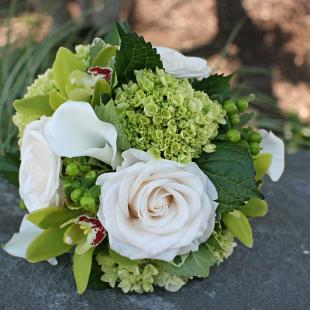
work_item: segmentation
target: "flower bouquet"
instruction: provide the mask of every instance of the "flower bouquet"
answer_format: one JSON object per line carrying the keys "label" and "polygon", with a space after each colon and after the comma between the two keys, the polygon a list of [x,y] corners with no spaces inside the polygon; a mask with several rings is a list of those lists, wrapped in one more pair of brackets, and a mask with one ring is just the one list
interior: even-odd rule
{"label": "flower bouquet", "polygon": [[254,129],[246,125],[254,114],[246,111],[253,96],[231,99],[229,83],[232,76],[213,74],[206,61],[197,57],[187,57],[172,49],[153,46],[118,22],[104,41],[97,37],[90,45],[77,45],[74,53],[63,47],[58,50],[53,66],[35,80],[22,99],[15,100],[13,104],[16,111],[13,120],[19,132],[20,159],[19,178],[20,207],[29,212],[23,218],[20,229],[3,248],[11,255],[24,258],[31,263],[46,261],[53,265],[57,265],[57,257],[65,253],[72,253],[73,271],[78,293],[82,293],[88,288],[120,287],[123,292],[151,292],[156,285],[174,293],[191,279],[208,277],[211,266],[219,264],[231,255],[238,239],[247,247],[253,247],[253,237],[248,218],[264,216],[267,211],[267,204],[260,190],[263,178],[266,173],[276,182],[284,171],[284,146],[282,140],[269,131]]}

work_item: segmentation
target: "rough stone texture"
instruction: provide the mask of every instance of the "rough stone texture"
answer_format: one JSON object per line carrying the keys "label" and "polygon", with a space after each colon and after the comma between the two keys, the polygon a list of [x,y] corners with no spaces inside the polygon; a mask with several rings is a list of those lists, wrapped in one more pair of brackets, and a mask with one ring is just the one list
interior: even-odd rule
{"label": "rough stone texture", "polygon": [[[209,279],[192,281],[178,293],[171,293],[158,289],[155,293],[143,295],[131,294],[124,295],[119,289],[110,289],[102,291],[88,290],[82,297],[76,293],[69,258],[61,257],[59,266],[53,267],[46,263],[30,264],[23,260],[12,257],[0,250],[0,309],[7,309],[115,309],[231,309],[295,309],[310,309],[310,204],[310,153],[301,153],[288,156],[286,173],[279,183],[267,182],[264,192],[269,202],[270,212],[265,218],[253,221],[255,240],[254,247],[251,251],[240,245],[236,248],[232,257],[223,264],[212,269]],[[4,182],[0,180],[0,242],[4,243],[18,229],[22,214],[17,207],[18,200],[16,191]]]}

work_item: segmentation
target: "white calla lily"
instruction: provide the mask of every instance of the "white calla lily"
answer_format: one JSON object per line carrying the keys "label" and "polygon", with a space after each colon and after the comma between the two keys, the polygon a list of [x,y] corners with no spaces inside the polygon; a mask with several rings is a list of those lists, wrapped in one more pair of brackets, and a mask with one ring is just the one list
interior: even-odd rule
{"label": "white calla lily", "polygon": [[184,78],[195,78],[200,79],[205,78],[209,76],[212,70],[208,65],[206,60],[202,58],[198,57],[192,57],[186,56],[176,50],[170,48],[164,47],[160,47],[156,47],[157,52],[160,56],[164,68],[166,72],[171,74],[177,77]]}
{"label": "white calla lily", "polygon": [[[39,228],[32,223],[28,220],[27,219],[28,214],[23,217],[23,218],[21,223],[19,232],[14,234],[10,240],[4,245],[3,249],[9,254],[16,257],[25,258],[26,260],[26,255],[27,249],[28,247],[38,234],[42,232],[43,230]],[[47,261],[52,265],[57,265],[57,262],[56,258],[52,258]]]}
{"label": "white calla lily", "polygon": [[285,165],[285,149],[284,142],[278,137],[271,132],[272,131],[269,132],[263,129],[262,128],[259,132],[262,138],[262,140],[261,144],[262,148],[261,153],[267,153],[272,155],[272,161],[268,171],[267,172],[273,182],[277,182],[283,174]]}
{"label": "white calla lily", "polygon": [[90,104],[85,102],[67,101],[60,106],[55,112],[46,125],[44,133],[47,142],[54,153],[60,156],[69,157],[88,156],[93,157],[110,165],[115,169],[120,163],[121,158],[118,152],[116,143],[117,139],[117,129],[110,123],[101,121],[96,115]]}

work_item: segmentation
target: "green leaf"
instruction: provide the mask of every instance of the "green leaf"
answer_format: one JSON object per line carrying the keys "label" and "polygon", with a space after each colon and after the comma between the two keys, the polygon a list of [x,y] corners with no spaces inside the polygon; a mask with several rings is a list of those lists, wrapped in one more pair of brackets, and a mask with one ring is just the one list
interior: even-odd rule
{"label": "green leaf", "polygon": [[261,217],[266,215],[268,211],[268,206],[267,201],[256,198],[251,198],[245,205],[240,208],[240,211],[245,215],[249,217]]}
{"label": "green leaf", "polygon": [[263,179],[263,178],[266,174],[272,162],[272,154],[267,153],[263,153],[258,155],[257,155],[254,160],[254,165],[256,173],[256,180],[259,181]]}
{"label": "green leaf", "polygon": [[25,98],[16,100],[12,103],[16,111],[25,114],[33,116],[40,116],[44,115],[49,116],[53,114],[53,110],[50,105],[49,102],[49,96],[34,96],[36,97]]}
{"label": "green leaf", "polygon": [[88,283],[91,270],[92,266],[92,260],[93,256],[94,248],[92,248],[80,255],[75,252],[73,258],[73,265],[74,277],[78,293],[81,294],[86,290]]}
{"label": "green leaf", "polygon": [[109,33],[105,36],[104,41],[109,44],[114,45],[120,45],[120,39],[117,27],[117,23],[120,26],[125,33],[129,33],[130,32],[129,25],[127,22],[120,22],[116,23],[113,23],[111,29]]}
{"label": "green leaf", "polygon": [[262,195],[257,188],[255,178],[255,172],[252,159],[247,149],[237,144],[226,142],[219,142],[216,146],[216,151],[210,154],[204,153],[201,156],[197,161],[197,163],[201,169],[205,172],[217,189],[218,195],[218,201],[219,205],[217,211],[220,213],[226,213],[238,208],[241,206],[252,197],[262,198]]}
{"label": "green leaf", "polygon": [[230,97],[230,84],[229,84],[232,77],[232,75],[230,75],[226,76],[222,75],[215,74],[210,76],[199,81],[195,79],[192,83],[193,88],[196,90],[202,91],[206,93],[210,97],[215,95],[220,97],[223,101],[224,100]]}
{"label": "green leaf", "polygon": [[253,236],[251,227],[249,222],[246,216],[241,212],[237,210],[232,211],[234,212],[228,213],[223,215],[222,220],[223,222],[233,235],[237,238],[245,245],[250,248],[252,248],[253,244]]}
{"label": "green leaf", "polygon": [[243,113],[240,117],[240,121],[238,125],[238,128],[242,128],[244,126],[255,116],[255,112],[251,112],[247,113]]}
{"label": "green leaf", "polygon": [[125,33],[118,23],[117,25],[118,31],[121,39],[121,43],[120,50],[117,51],[115,59],[115,69],[119,85],[123,84],[135,79],[134,70],[138,70],[142,69],[147,68],[154,70],[158,67],[159,68],[163,68],[162,61],[161,63],[160,57],[157,53],[155,48],[152,47],[151,43],[144,41],[143,37],[139,37],[136,33]]}
{"label": "green leaf", "polygon": [[80,215],[86,211],[80,210],[71,210],[69,209],[56,206],[50,206],[45,208],[39,209],[33,212],[28,215],[27,219],[37,226],[42,229],[53,228],[59,227],[64,223]]}
{"label": "green leaf", "polygon": [[52,90],[49,94],[49,103],[52,109],[55,110],[62,104],[68,100],[68,99],[59,92],[55,90]]}
{"label": "green leaf", "polygon": [[195,252],[191,252],[190,254],[183,264],[179,268],[169,263],[163,262],[158,262],[160,266],[164,268],[167,271],[177,276],[186,277],[208,277],[210,268],[217,262],[216,258],[213,255],[208,248],[206,244],[201,244],[199,250]]}
{"label": "green leaf", "polygon": [[92,43],[89,50],[90,59],[90,63],[92,63],[95,58],[100,51],[104,48],[106,44],[105,43],[101,38],[95,38]]}
{"label": "green leaf", "polygon": [[109,83],[105,80],[98,80],[95,85],[94,94],[93,93],[92,104],[94,106],[99,105],[101,102],[101,96],[102,94],[106,94],[111,95],[111,88]]}
{"label": "green leaf", "polygon": [[63,229],[55,228],[50,228],[42,232],[32,241],[27,250],[26,257],[28,261],[34,263],[43,261],[51,258],[56,257],[65,253],[68,252],[72,245],[68,245],[63,242],[63,238],[64,232],[68,227],[61,228]]}
{"label": "green leaf", "polygon": [[121,122],[120,118],[113,101],[111,99],[106,105],[102,105],[98,106],[95,110],[98,117],[100,119],[103,121],[111,123],[116,127],[118,133],[117,142],[118,147],[122,150],[126,150],[130,148],[130,145],[126,134],[123,126]]}
{"label": "green leaf", "polygon": [[141,261],[139,260],[132,260],[126,257],[122,256],[116,252],[111,249],[109,249],[109,257],[115,262],[120,265],[125,266],[132,266],[136,265]]}
{"label": "green leaf", "polygon": [[64,95],[66,95],[65,87],[69,79],[70,74],[75,70],[86,71],[86,64],[72,53],[68,48],[60,47],[56,55],[56,57],[52,67],[52,71],[56,86],[60,91]]}
{"label": "green leaf", "polygon": [[19,186],[19,165],[20,163],[17,157],[9,154],[7,155],[0,156],[0,175],[4,178],[9,182],[17,187]]}
{"label": "green leaf", "polygon": [[109,62],[112,57],[115,56],[117,50],[117,46],[113,46],[109,45],[102,48],[102,49],[97,55],[93,61],[91,65],[92,66],[96,66],[107,67],[109,66]]}
{"label": "green leaf", "polygon": [[88,288],[93,289],[103,289],[110,288],[110,285],[106,282],[101,281],[102,273],[101,267],[98,263],[96,259],[95,255],[93,255],[93,259],[91,272],[89,278],[88,284]]}

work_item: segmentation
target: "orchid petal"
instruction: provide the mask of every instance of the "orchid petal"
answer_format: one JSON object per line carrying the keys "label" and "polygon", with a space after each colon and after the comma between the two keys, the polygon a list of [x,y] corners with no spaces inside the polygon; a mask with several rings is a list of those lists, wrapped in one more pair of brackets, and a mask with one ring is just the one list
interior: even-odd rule
{"label": "orchid petal", "polygon": [[285,165],[285,147],[283,141],[278,137],[271,132],[272,131],[268,132],[267,131],[263,129],[259,131],[262,138],[262,140],[261,144],[262,148],[261,153],[268,153],[272,155],[272,162],[267,172],[273,182],[275,182],[279,180],[283,173]]}
{"label": "orchid petal", "polygon": [[112,124],[99,120],[90,104],[83,102],[67,101],[58,108],[46,125],[44,133],[47,142],[54,153],[60,156],[69,157],[88,156],[93,157],[110,165],[114,168],[119,164],[120,156],[117,150],[116,142],[117,138],[117,130]]}
{"label": "orchid petal", "polygon": [[[26,259],[26,255],[27,249],[28,247],[38,234],[42,232],[43,231],[28,220],[27,221],[27,216],[26,214],[23,218],[21,223],[19,232],[14,234],[10,240],[4,245],[3,249],[9,254],[13,256],[20,257]],[[47,261],[52,265],[57,265],[57,261],[56,258],[52,258]]]}

